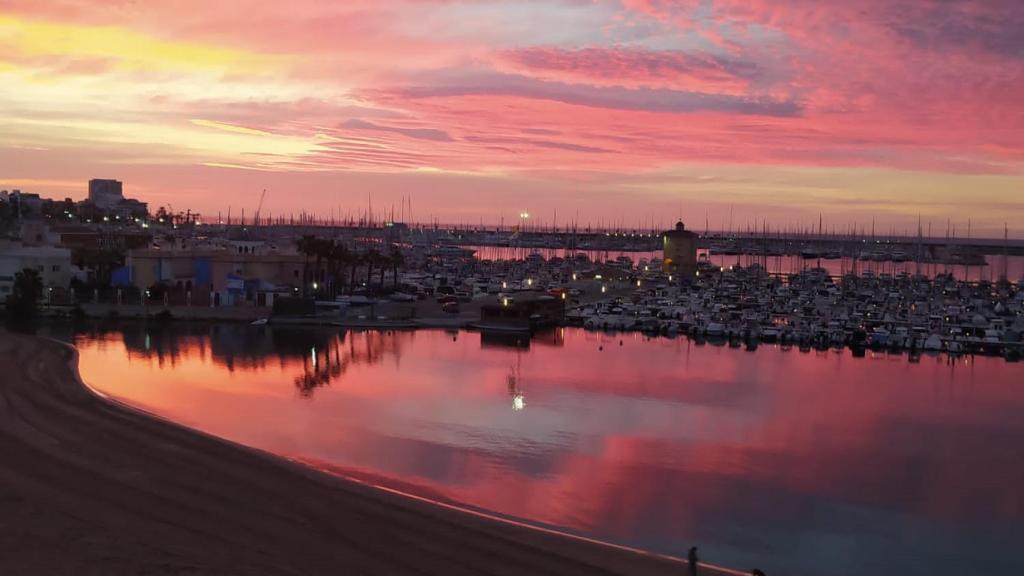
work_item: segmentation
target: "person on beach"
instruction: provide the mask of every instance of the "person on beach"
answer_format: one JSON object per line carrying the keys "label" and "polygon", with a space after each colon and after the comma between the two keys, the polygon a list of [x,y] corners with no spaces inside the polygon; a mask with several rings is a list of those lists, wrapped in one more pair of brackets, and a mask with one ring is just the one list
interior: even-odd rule
{"label": "person on beach", "polygon": [[697,547],[690,547],[688,554],[688,558],[689,570],[690,576],[697,576],[697,568],[698,562]]}

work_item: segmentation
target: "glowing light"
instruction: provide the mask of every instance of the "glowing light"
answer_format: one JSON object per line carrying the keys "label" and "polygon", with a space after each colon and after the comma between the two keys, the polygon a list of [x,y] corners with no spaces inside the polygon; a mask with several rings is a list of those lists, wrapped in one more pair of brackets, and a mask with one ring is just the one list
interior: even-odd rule
{"label": "glowing light", "polygon": [[641,280],[637,280],[636,284],[638,288],[639,287],[641,286]]}
{"label": "glowing light", "polygon": [[601,287],[601,291],[602,293],[606,293],[607,289],[607,287],[603,285]]}
{"label": "glowing light", "polygon": [[517,394],[513,396],[513,411],[522,411],[526,406],[525,399],[523,394]]}
{"label": "glowing light", "polygon": [[312,288],[315,290],[319,289],[318,288],[318,282],[315,282],[315,280],[312,284]]}
{"label": "glowing light", "polygon": [[572,280],[575,281],[577,280],[577,275],[578,274],[574,273],[572,275]]}
{"label": "glowing light", "polygon": [[595,279],[600,280],[602,279],[602,275],[600,274],[596,274],[594,277]]}
{"label": "glowing light", "polygon": [[527,279],[527,284],[528,286],[532,286],[533,284],[533,280],[534,279],[531,278]]}

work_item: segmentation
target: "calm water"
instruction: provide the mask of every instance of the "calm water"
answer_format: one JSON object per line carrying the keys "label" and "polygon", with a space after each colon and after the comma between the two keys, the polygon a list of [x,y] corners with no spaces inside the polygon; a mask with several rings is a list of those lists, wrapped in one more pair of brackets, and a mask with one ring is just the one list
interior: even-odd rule
{"label": "calm water", "polygon": [[521,348],[474,333],[305,331],[235,326],[148,328],[140,325],[76,336],[84,379],[99,390],[181,422],[242,443],[387,484],[604,539],[680,555],[694,543],[709,562],[746,569],[757,565],[772,575],[1024,573],[1024,367],[993,358],[926,357],[911,365],[906,356],[872,355],[857,359],[845,352],[806,353],[763,346],[755,352],[631,335],[613,336],[568,329],[545,334]]}

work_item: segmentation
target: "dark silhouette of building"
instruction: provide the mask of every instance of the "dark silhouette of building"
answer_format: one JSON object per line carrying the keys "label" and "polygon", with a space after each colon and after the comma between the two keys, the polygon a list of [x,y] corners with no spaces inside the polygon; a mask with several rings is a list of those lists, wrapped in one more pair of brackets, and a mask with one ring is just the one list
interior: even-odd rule
{"label": "dark silhouette of building", "polygon": [[104,179],[93,179],[89,181],[89,191],[88,200],[98,208],[105,210],[111,210],[117,207],[120,202],[124,200],[122,182],[116,180]]}
{"label": "dark silhouette of building", "polygon": [[663,233],[663,271],[670,273],[679,274],[680,276],[691,277],[697,273],[697,243],[698,235],[686,230],[683,222],[677,222],[675,229]]}

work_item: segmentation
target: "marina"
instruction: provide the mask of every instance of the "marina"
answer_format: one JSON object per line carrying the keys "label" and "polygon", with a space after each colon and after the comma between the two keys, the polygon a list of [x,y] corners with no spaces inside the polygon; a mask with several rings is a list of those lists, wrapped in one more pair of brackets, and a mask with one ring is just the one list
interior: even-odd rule
{"label": "marina", "polygon": [[[656,336],[706,338],[753,350],[762,342],[817,349],[848,347],[858,353],[870,348],[904,352],[915,362],[922,353],[985,354],[1020,360],[1024,337],[1024,292],[1016,275],[1024,276],[1024,256],[989,255],[985,265],[882,261],[826,256],[722,254],[692,246],[686,270],[679,270],[663,250],[588,251],[456,244],[451,231],[394,233],[391,229],[339,229],[324,237],[282,235],[282,227],[263,227],[241,240],[186,229],[131,254],[136,285],[77,295],[79,312],[92,316],[234,319],[282,325],[330,325],[358,328],[446,327],[524,333],[546,326],[580,326],[589,330],[636,331]],[[253,280],[239,279],[220,292],[192,293],[186,288],[196,279],[193,270],[209,261],[222,261],[230,271],[249,266]],[[77,309],[57,306],[49,311],[67,315]],[[162,271],[151,280],[142,273],[151,267]],[[277,278],[256,276],[276,268]],[[520,312],[525,306],[547,308]],[[175,276],[174,285],[160,277]]]}
{"label": "marina", "polygon": [[[933,268],[930,275],[869,266],[855,274],[856,262],[844,276],[805,261],[799,272],[773,273],[751,257],[735,256],[737,264],[718,263],[706,252],[700,252],[693,277],[666,272],[661,252],[619,255],[613,260],[593,260],[585,253],[546,256],[537,250],[521,258],[501,258],[510,254],[467,249],[460,254],[412,249],[407,259],[408,271],[402,274],[397,285],[418,298],[434,298],[440,289],[466,302],[495,300],[506,305],[525,295],[546,294],[566,302],[564,323],[594,330],[639,331],[653,335],[706,337],[753,349],[762,341],[809,348],[849,347],[859,353],[868,348],[908,352],[913,361],[923,352],[938,352],[1000,355],[1011,361],[1020,360],[1024,325],[1024,292],[1018,282],[957,279],[953,271]],[[1021,264],[1007,259],[1007,270]]]}
{"label": "marina", "polygon": [[0,12],[3,137],[0,152],[0,576],[998,576],[1024,574],[1024,24],[1024,0],[765,1],[684,0],[395,0],[332,2],[10,0]]}

